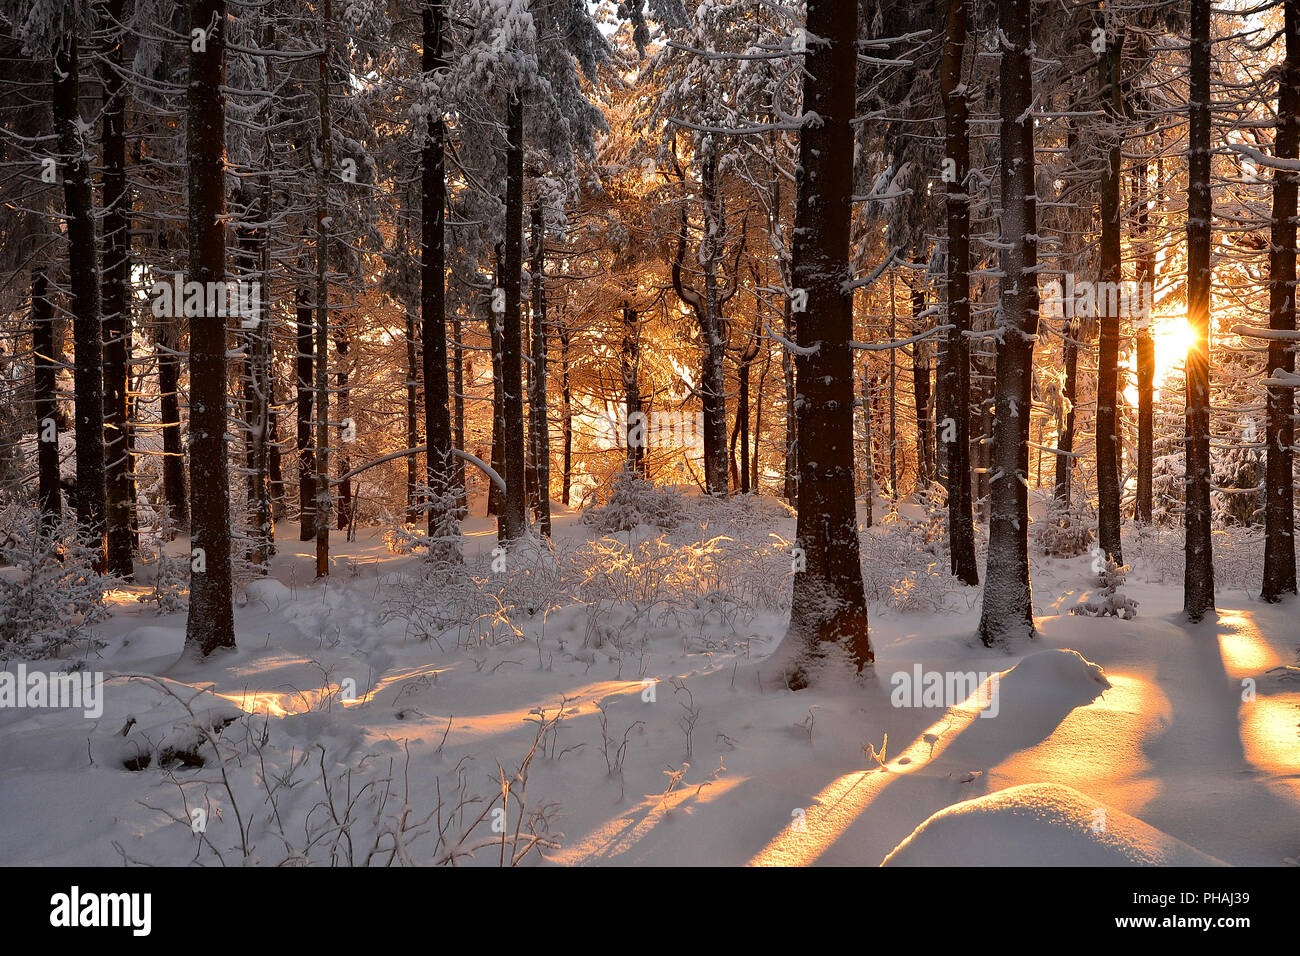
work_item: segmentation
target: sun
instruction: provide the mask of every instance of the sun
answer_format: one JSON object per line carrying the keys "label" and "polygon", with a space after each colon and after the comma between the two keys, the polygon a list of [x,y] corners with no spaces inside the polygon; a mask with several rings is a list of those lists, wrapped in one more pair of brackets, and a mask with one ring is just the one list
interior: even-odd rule
{"label": "sun", "polygon": [[[1169,313],[1155,312],[1152,316],[1151,326],[1154,349],[1154,398],[1158,398],[1160,391],[1174,374],[1182,372],[1187,355],[1196,340],[1194,332],[1188,324],[1184,313]],[[1129,403],[1136,407],[1138,400],[1136,368],[1137,350],[1133,348],[1128,351],[1128,376],[1124,394]]]}
{"label": "sun", "polygon": [[1157,388],[1161,388],[1173,372],[1182,371],[1188,353],[1196,341],[1195,333],[1188,324],[1185,314],[1176,314],[1164,315],[1158,313],[1153,316],[1152,329],[1154,345],[1155,383]]}

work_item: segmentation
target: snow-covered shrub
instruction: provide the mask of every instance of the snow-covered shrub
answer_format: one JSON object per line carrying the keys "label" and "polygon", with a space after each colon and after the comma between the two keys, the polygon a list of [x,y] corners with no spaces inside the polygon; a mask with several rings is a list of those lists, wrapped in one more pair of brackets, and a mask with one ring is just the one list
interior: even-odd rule
{"label": "snow-covered shrub", "polygon": [[[1255,447],[1231,445],[1226,447],[1215,447],[1212,451],[1212,511],[1216,524],[1223,526],[1253,526],[1262,522],[1264,503],[1264,467],[1262,451]],[[1254,439],[1253,428],[1248,434],[1248,438]]]}
{"label": "snow-covered shrub", "polygon": [[[1118,588],[1125,583],[1130,566],[1117,564],[1113,558],[1106,558],[1104,564],[1098,574],[1098,588],[1089,598],[1082,600],[1069,610],[1071,614],[1095,617],[1113,616],[1121,619],[1130,620],[1137,616],[1138,602],[1119,592]],[[1096,560],[1100,561],[1101,554],[1098,549]]]}
{"label": "snow-covered shrub", "polygon": [[937,611],[947,609],[952,596],[962,587],[950,573],[948,551],[941,517],[937,511],[919,519],[909,519],[898,513],[887,514],[868,529],[862,529],[860,542],[865,590],[868,602],[900,611]]}
{"label": "snow-covered shrub", "polygon": [[383,533],[383,541],[388,552],[392,554],[408,554],[415,550],[423,536],[416,525],[406,521],[400,528],[391,523]]}
{"label": "snow-covered shrub", "polygon": [[682,497],[675,489],[656,485],[635,472],[624,470],[616,476],[610,496],[605,504],[589,508],[583,513],[582,521],[598,532],[606,534],[633,530],[642,525],[650,525],[664,531],[672,531],[681,520]]}
{"label": "snow-covered shrub", "polygon": [[88,651],[103,645],[92,636],[91,627],[108,616],[103,594],[113,584],[93,567],[98,552],[79,541],[75,522],[68,517],[49,529],[42,529],[39,510],[25,501],[9,500],[0,506],[0,527],[5,529],[0,546],[0,626],[0,660],[16,657],[39,658],[63,655],[79,644]]}
{"label": "snow-covered shrub", "polygon": [[164,615],[186,609],[188,605],[189,578],[190,564],[186,559],[178,559],[167,554],[165,543],[176,537],[175,523],[166,505],[160,505],[155,526],[148,535],[142,535],[142,540],[153,540],[156,549],[152,565],[152,590],[136,597],[139,603],[153,604],[157,614]]}
{"label": "snow-covered shrub", "polygon": [[1030,529],[1033,546],[1046,557],[1067,558],[1086,553],[1092,547],[1095,516],[1084,509],[1053,508],[1044,519],[1034,522]]}

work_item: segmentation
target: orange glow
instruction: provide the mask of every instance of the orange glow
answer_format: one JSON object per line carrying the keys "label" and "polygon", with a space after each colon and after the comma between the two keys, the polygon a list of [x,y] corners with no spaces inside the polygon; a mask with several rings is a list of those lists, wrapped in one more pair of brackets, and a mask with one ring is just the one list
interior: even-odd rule
{"label": "orange glow", "polygon": [[807,809],[801,830],[789,825],[748,863],[752,866],[800,866],[812,864],[846,831],[890,782],[925,766],[944,750],[981,713],[982,701],[987,702],[989,691],[981,686],[960,706],[951,708],[883,769],[874,768],[841,776],[821,791]]}

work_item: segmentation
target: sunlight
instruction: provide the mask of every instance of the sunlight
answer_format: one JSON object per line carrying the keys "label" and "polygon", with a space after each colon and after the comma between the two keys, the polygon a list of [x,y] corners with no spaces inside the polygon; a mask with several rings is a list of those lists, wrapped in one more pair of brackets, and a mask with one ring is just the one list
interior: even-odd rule
{"label": "sunlight", "polygon": [[1153,329],[1155,372],[1155,385],[1157,390],[1163,387],[1173,372],[1182,370],[1188,352],[1195,341],[1195,334],[1187,322],[1185,314],[1163,314],[1157,313],[1153,318]]}
{"label": "sunlight", "polygon": [[990,693],[982,685],[962,704],[951,708],[886,766],[845,774],[821,790],[807,809],[801,828],[786,827],[749,861],[749,866],[802,866],[814,863],[862,814],[879,793],[892,781],[927,766],[978,717]]}
{"label": "sunlight", "polygon": [[[1187,322],[1185,313],[1168,313],[1156,311],[1151,315],[1151,326],[1154,349],[1154,398],[1158,399],[1163,388],[1176,373],[1181,376],[1187,354],[1195,340],[1195,334]],[[1137,351],[1135,347],[1129,349],[1127,357],[1127,383],[1124,389],[1124,398],[1132,406],[1137,406],[1139,399],[1136,373]]]}

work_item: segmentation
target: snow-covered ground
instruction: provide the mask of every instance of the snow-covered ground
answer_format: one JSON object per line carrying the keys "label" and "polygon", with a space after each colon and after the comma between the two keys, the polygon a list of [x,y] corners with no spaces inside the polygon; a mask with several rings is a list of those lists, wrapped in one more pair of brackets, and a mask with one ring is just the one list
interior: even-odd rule
{"label": "snow-covered ground", "polygon": [[[877,669],[866,684],[789,693],[763,666],[784,629],[794,517],[772,501],[693,503],[668,539],[646,528],[603,538],[556,504],[556,555],[533,551],[493,557],[494,527],[477,501],[464,533],[474,586],[422,581],[420,559],[390,552],[379,529],[363,529],[351,545],[337,537],[330,579],[313,582],[313,557],[292,524],[281,524],[270,578],[253,583],[236,617],[239,648],[198,662],[183,655],[184,611],[159,616],[138,600],[147,583],[112,592],[113,616],[96,629],[107,645],[90,666],[105,673],[103,712],[0,707],[0,864],[354,863],[771,864],[1192,864],[1285,865],[1300,856],[1300,684],[1288,678],[1300,641],[1296,604],[1263,605],[1245,588],[1220,587],[1218,616],[1194,627],[1181,623],[1181,561],[1178,553],[1137,558],[1121,591],[1140,606],[1135,620],[1069,614],[1096,586],[1092,557],[1034,560],[1038,640],[1009,652],[983,648],[974,638],[980,594],[951,584],[942,566],[917,573],[899,567],[898,553],[917,553],[917,526],[882,519],[863,537]],[[932,674],[979,690],[955,700],[926,697],[926,675]],[[918,673],[916,705],[895,706]]]}

